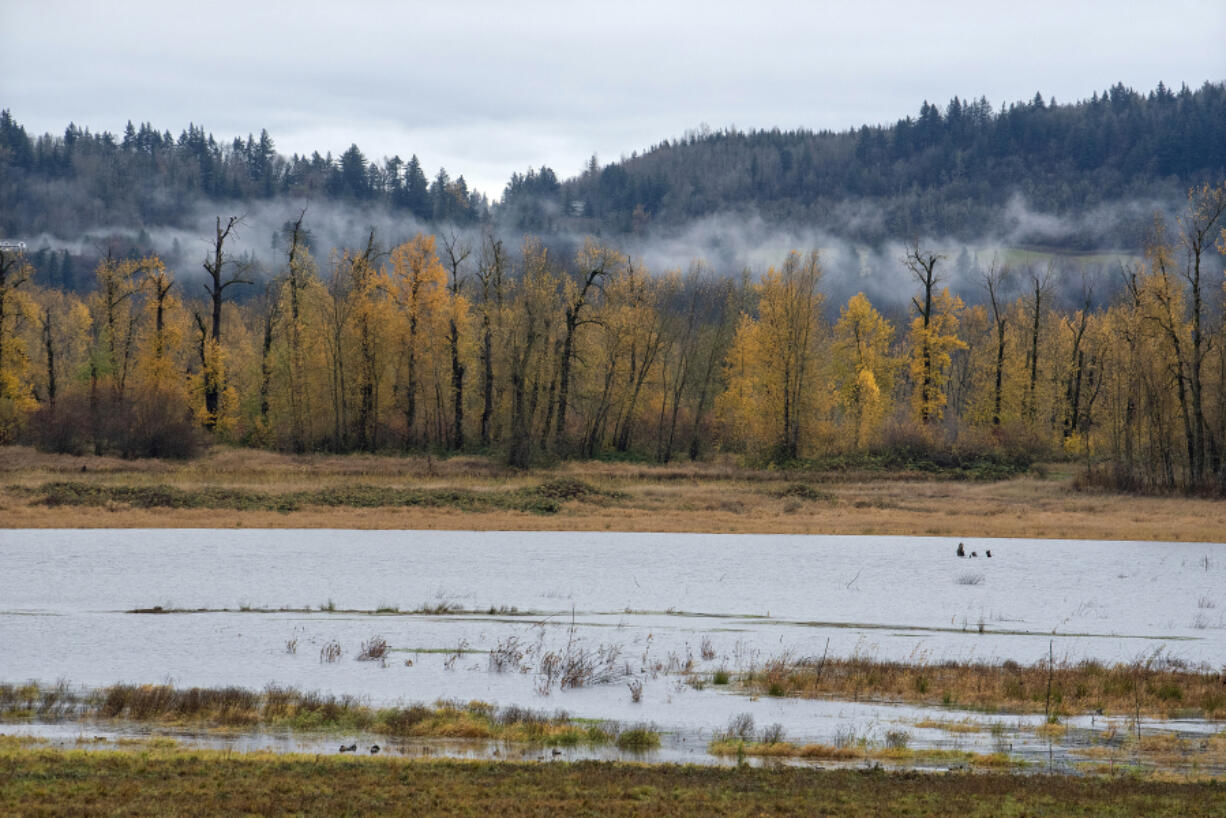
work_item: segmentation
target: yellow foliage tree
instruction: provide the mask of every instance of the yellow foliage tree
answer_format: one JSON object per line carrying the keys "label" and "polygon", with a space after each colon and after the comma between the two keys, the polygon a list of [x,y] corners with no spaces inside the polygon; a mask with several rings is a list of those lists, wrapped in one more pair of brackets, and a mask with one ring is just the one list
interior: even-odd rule
{"label": "yellow foliage tree", "polygon": [[911,324],[910,339],[911,346],[910,373],[915,386],[912,396],[912,406],[917,418],[924,423],[940,419],[947,401],[947,387],[953,351],[968,348],[958,336],[959,316],[964,307],[962,300],[944,288],[932,301],[932,308],[928,314],[917,315]]}
{"label": "yellow foliage tree", "polygon": [[450,310],[447,288],[447,274],[437,255],[434,237],[422,234],[392,250],[390,285],[400,316],[400,395],[405,427],[406,443],[416,446],[427,439],[439,437],[444,422],[442,398],[445,388],[440,381],[445,366],[449,366],[445,336]]}
{"label": "yellow foliage tree", "polygon": [[771,267],[754,289],[758,297],[758,318],[743,314],[726,360],[728,385],[720,401],[725,417],[735,434],[751,446],[767,448],[772,459],[785,462],[801,455],[808,445],[808,433],[823,397],[810,381],[816,380],[818,347],[821,330],[820,313],[823,295],[818,289],[822,273],[816,251],[804,257],[793,251],[778,271]]}
{"label": "yellow foliage tree", "polygon": [[894,336],[894,326],[876,311],[863,293],[858,293],[849,300],[834,328],[834,337],[831,349],[831,370],[838,402],[846,414],[846,420],[855,448],[863,449],[870,443],[888,412],[898,363],[889,353]]}
{"label": "yellow foliage tree", "polygon": [[2,249],[0,253],[0,444],[9,442],[15,437],[27,415],[36,408],[30,383],[27,348],[19,333],[20,324],[33,308],[26,294],[20,290],[32,278],[33,270],[22,253]]}

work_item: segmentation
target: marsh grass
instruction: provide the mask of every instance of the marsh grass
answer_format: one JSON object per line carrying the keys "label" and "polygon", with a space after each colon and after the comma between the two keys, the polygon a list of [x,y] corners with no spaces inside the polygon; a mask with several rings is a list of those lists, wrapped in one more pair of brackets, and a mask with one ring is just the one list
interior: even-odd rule
{"label": "marsh grass", "polygon": [[340,659],[343,653],[341,645],[335,640],[331,640],[325,643],[320,652],[320,663],[334,663]]}
{"label": "marsh grass", "polygon": [[1069,753],[1092,759],[1106,759],[1119,763],[1139,763],[1160,771],[1203,771],[1220,773],[1226,769],[1226,731],[1207,736],[1179,736],[1168,733],[1146,734],[1139,736],[1130,731],[1122,731],[1094,745],[1069,748]]}
{"label": "marsh grass", "polygon": [[889,731],[882,745],[871,745],[865,742],[844,745],[815,743],[800,744],[784,741],[773,742],[745,740],[725,737],[717,738],[708,745],[708,752],[717,756],[772,758],[787,758],[828,761],[889,761],[897,763],[938,763],[967,765],[986,768],[1001,768],[1013,766],[1022,766],[1022,762],[1010,759],[1007,755],[998,753],[984,754],[960,750],[913,748],[908,747],[909,735],[904,731]]}
{"label": "marsh grass", "polygon": [[66,683],[62,682],[52,687],[45,687],[32,683],[20,685],[0,684],[0,718],[12,721],[20,721],[36,719],[47,720],[54,720],[73,715],[79,708],[79,702]]}
{"label": "marsh grass", "polygon": [[[740,681],[749,691],[776,696],[846,699],[881,699],[974,708],[990,712],[1047,713],[1049,670],[1046,661],[1024,666],[1010,660],[1000,665],[976,662],[961,663],[889,662],[863,657],[796,661],[786,656],[766,661],[761,668],[743,676]],[[1207,666],[1190,667],[1181,662],[1156,655],[1128,664],[1108,665],[1096,662],[1056,663],[1051,669],[1051,713],[1058,717],[1086,713],[1180,717],[1218,718],[1226,714],[1226,673]]]}
{"label": "marsh grass", "polygon": [[[17,489],[39,504],[54,508],[69,506],[148,509],[221,509],[239,511],[268,511],[287,513],[311,507],[369,509],[389,507],[410,508],[444,508],[470,512],[505,510],[551,515],[560,509],[559,489],[548,483],[530,490],[478,490],[455,488],[401,488],[366,484],[342,485],[310,490],[305,489],[275,493],[234,487],[201,486],[188,489],[169,485],[109,485],[76,481],[55,481],[30,489]],[[565,499],[613,496],[590,487],[586,491]]]}
{"label": "marsh grass", "polygon": [[621,731],[616,738],[616,745],[619,749],[637,752],[644,752],[658,748],[661,742],[659,733],[647,725],[640,724]]}
{"label": "marsh grass", "polygon": [[387,640],[380,636],[375,636],[370,639],[362,643],[357,658],[358,661],[382,661],[386,659],[389,651]]}
{"label": "marsh grass", "polygon": [[632,703],[640,703],[642,699],[643,689],[643,680],[635,678],[628,682],[627,685],[630,692]]}
{"label": "marsh grass", "polygon": [[358,731],[401,738],[483,739],[547,745],[609,745],[644,750],[659,745],[659,734],[644,724],[625,729],[613,722],[581,723],[573,721],[563,710],[550,714],[518,707],[498,708],[480,701],[460,702],[441,700],[429,706],[422,704],[391,708],[372,708],[356,697],[325,695],[272,685],[259,692],[238,687],[178,689],[167,685],[116,685],[83,694],[74,694],[65,686],[46,688],[32,685],[0,685],[0,718],[9,721],[79,719],[101,719],[151,724],[215,728],[280,728],[349,732]]}
{"label": "marsh grass", "polygon": [[374,608],[339,608],[331,599],[314,609],[310,607],[268,607],[246,604],[237,608],[180,608],[169,603],[141,608],[128,609],[123,613],[149,615],[174,614],[286,614],[334,613],[349,616],[357,615],[376,616],[500,616],[519,617],[540,615],[537,611],[522,611],[514,606],[492,606],[487,609],[468,609],[448,600],[432,603],[424,602],[416,608],[407,610],[386,602],[381,602]]}

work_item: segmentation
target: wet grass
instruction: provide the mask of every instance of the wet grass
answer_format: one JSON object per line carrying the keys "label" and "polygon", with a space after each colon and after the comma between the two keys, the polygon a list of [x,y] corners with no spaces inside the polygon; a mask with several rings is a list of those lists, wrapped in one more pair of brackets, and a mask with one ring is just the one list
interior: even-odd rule
{"label": "wet grass", "polygon": [[1090,760],[1089,764],[1096,766],[1094,772],[1103,772],[1096,765],[1106,764],[1108,769],[1129,765],[1143,766],[1152,769],[1151,775],[1179,771],[1194,774],[1204,771],[1221,775],[1226,769],[1226,731],[1206,736],[1180,736],[1167,733],[1138,735],[1126,729],[1108,731],[1089,745],[1069,749],[1070,753]]}
{"label": "wet grass", "polygon": [[363,732],[398,738],[442,738],[491,740],[562,746],[615,744],[622,749],[645,750],[660,746],[659,734],[644,724],[625,729],[613,722],[575,722],[562,710],[552,714],[516,707],[500,708],[481,702],[439,701],[432,705],[415,704],[405,707],[373,708],[353,697],[324,695],[271,685],[260,692],[237,687],[180,689],[165,685],[115,685],[77,696],[64,687],[42,688],[35,684],[19,685],[0,685],[0,721],[20,721],[77,718],[205,728],[276,728],[336,732]]}
{"label": "wet grass", "polygon": [[904,814],[914,816],[1076,815],[1081,816],[1179,816],[1220,814],[1226,791],[1221,784],[1141,781],[1128,777],[1092,778],[1000,774],[930,775],[862,770],[818,770],[792,767],[726,768],[588,762],[531,764],[397,759],[388,757],[244,755],[163,746],[101,751],[61,750],[0,743],[0,814],[270,815],[411,814],[450,815],[641,815],[686,816],[775,814],[865,816]]}
{"label": "wet grass", "polygon": [[1024,763],[999,753],[983,754],[958,750],[911,748],[903,746],[873,746],[866,744],[841,746],[813,743],[802,745],[786,741],[774,742],[745,741],[740,739],[724,739],[711,742],[707,751],[716,756],[803,759],[818,761],[864,762],[887,762],[912,765],[923,764],[936,764],[985,768],[1023,767]]}
{"label": "wet grass", "polygon": [[968,663],[885,662],[863,657],[798,661],[785,656],[767,661],[762,668],[742,676],[738,681],[751,692],[776,696],[845,699],[884,699],[932,705],[955,706],[993,712],[1047,713],[1054,718],[1081,714],[1212,719],[1226,717],[1226,671],[1206,666],[1195,667],[1157,656],[1141,661],[1111,665],[1091,662],[1022,665],[1008,660],[1002,664]]}

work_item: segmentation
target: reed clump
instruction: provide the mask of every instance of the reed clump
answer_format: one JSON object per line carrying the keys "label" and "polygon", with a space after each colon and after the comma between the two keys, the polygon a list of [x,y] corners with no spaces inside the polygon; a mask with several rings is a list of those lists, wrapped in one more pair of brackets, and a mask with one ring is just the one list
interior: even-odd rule
{"label": "reed clump", "polygon": [[360,650],[357,656],[357,661],[382,661],[387,658],[389,650],[389,646],[385,638],[379,636],[375,636],[370,639],[362,643]]}
{"label": "reed clump", "polygon": [[836,659],[796,660],[786,656],[767,661],[761,668],[742,677],[740,683],[755,693],[813,698],[880,699],[968,707],[991,712],[1045,712],[1054,717],[1088,713],[1153,716],[1168,718],[1219,718],[1226,714],[1226,672],[1207,666],[1191,666],[1173,658],[1157,656],[1111,665],[1092,661],[1021,664],[1009,660],[999,665],[980,662],[892,662],[857,656]]}

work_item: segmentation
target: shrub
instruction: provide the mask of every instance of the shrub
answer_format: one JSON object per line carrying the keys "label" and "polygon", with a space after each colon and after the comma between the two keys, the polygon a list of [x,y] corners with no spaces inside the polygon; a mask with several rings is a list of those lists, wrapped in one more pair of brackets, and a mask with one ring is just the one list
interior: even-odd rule
{"label": "shrub", "polygon": [[910,735],[906,730],[888,730],[885,735],[885,741],[886,747],[892,750],[903,750],[907,748],[910,740]]}
{"label": "shrub", "polygon": [[764,744],[775,744],[782,743],[785,739],[785,729],[780,723],[773,723],[762,731],[760,738],[760,742]]}

